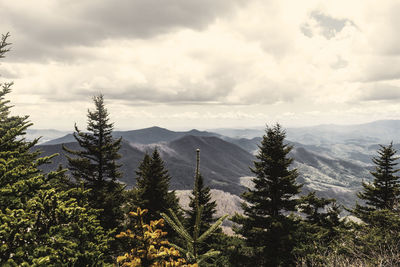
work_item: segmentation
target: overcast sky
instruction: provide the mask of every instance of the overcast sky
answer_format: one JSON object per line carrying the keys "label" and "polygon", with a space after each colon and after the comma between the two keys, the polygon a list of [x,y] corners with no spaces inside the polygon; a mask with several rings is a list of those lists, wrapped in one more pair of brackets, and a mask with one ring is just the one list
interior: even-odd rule
{"label": "overcast sky", "polygon": [[1,81],[14,81],[13,92],[9,96],[15,106],[14,113],[30,115],[35,128],[49,128],[72,130],[74,122],[85,129],[87,109],[93,107],[91,97],[101,92],[105,95],[106,104],[117,129],[135,129],[156,125],[173,129],[236,127],[260,126],[278,121],[287,127],[328,123],[344,124],[368,122],[379,119],[400,119],[400,1],[355,1],[231,0],[35,0],[0,0],[0,32],[11,34],[12,50],[0,64]]}

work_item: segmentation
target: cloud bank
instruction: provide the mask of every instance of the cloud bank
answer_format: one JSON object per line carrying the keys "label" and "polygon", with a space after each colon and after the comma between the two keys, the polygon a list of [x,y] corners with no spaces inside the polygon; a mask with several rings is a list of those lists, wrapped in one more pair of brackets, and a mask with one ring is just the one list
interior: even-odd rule
{"label": "cloud bank", "polygon": [[[399,56],[400,38],[397,33],[400,5],[393,1],[309,1],[295,2],[287,0],[216,0],[212,1],[148,0],[55,1],[45,0],[30,2],[17,0],[0,3],[0,23],[4,32],[11,32],[12,50],[0,64],[1,79],[16,81],[12,97],[18,112],[32,114],[32,119],[42,127],[56,121],[82,121],[91,97],[100,92],[104,93],[111,109],[118,112],[117,119],[121,121],[121,127],[130,128],[129,117],[142,114],[137,127],[168,122],[178,126],[177,114],[197,114],[198,121],[214,127],[222,123],[228,125],[262,125],[265,121],[278,120],[288,124],[302,123],[307,124],[328,122],[347,123],[372,119],[371,112],[379,111],[377,119],[393,115],[392,111],[398,107],[394,100],[399,98],[400,79]],[[44,119],[41,115],[49,107],[63,108]],[[192,123],[193,119],[183,117],[180,123]],[[249,116],[223,116],[241,113]],[[210,115],[209,121],[203,117],[205,113]],[[217,119],[210,114],[220,114]]]}

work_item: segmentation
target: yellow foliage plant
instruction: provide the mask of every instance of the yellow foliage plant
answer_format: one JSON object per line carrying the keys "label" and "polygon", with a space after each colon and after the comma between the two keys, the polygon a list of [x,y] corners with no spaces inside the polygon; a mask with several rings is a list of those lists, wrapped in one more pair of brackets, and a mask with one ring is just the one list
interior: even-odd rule
{"label": "yellow foliage plant", "polygon": [[137,221],[132,232],[129,228],[126,232],[122,232],[115,237],[125,239],[127,239],[137,245],[122,256],[117,257],[118,266],[129,267],[143,267],[147,266],[154,267],[184,266],[189,267],[197,267],[197,264],[187,264],[185,259],[180,257],[179,251],[170,245],[166,238],[167,232],[163,232],[161,229],[164,225],[164,220],[160,219],[155,221],[151,221],[150,224],[145,224],[143,220],[144,215],[149,211],[146,209],[137,208],[137,212],[130,212],[129,215],[134,217]]}

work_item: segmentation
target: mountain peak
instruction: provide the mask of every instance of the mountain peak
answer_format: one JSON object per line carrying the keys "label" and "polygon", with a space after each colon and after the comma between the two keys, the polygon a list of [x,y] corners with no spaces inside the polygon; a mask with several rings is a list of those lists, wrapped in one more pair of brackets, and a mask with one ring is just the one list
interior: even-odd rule
{"label": "mountain peak", "polygon": [[171,131],[169,130],[168,129],[157,126],[153,126],[151,127],[141,129],[143,130],[147,130],[145,129],[154,130],[164,130]]}

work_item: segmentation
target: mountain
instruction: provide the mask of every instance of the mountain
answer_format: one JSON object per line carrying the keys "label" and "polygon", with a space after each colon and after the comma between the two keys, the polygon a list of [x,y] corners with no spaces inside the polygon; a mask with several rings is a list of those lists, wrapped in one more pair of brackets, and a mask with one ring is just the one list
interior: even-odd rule
{"label": "mountain", "polygon": [[178,138],[182,135],[180,133],[168,130],[163,128],[157,127],[153,127],[149,128],[142,129],[129,131],[115,131],[113,134],[114,138],[118,138],[121,137],[128,142],[144,144],[150,144],[164,141],[165,143]]}
{"label": "mountain", "polygon": [[[122,137],[125,141],[138,144],[150,144],[162,142],[169,142],[180,138],[186,135],[201,136],[219,136],[218,134],[204,131],[199,131],[194,129],[189,131],[184,131],[178,132],[169,130],[164,128],[156,127],[152,127],[148,128],[128,131],[113,131],[113,138],[118,138]],[[43,144],[46,145],[61,144],[63,143],[76,142],[72,134],[68,134],[66,135],[49,141]]]}
{"label": "mountain", "polygon": [[262,137],[255,137],[251,139],[243,138],[239,138],[239,139],[228,137],[222,136],[219,138],[221,138],[226,141],[234,144],[240,147],[248,152],[252,154],[255,154],[258,150],[258,146],[260,143],[262,139]]}
{"label": "mountain", "polygon": [[[151,153],[156,146],[159,151],[172,178],[171,183],[171,189],[192,189],[196,162],[196,149],[200,147],[201,153],[201,172],[206,182],[213,188],[218,189],[235,194],[240,194],[244,189],[240,183],[240,177],[250,175],[249,166],[253,159],[253,155],[233,144],[216,137],[186,135],[178,139],[168,142],[147,145],[130,143],[123,139],[121,150],[122,157],[120,161],[123,165],[122,170],[125,176],[120,180],[130,186],[136,185],[136,176],[135,172],[145,153]],[[57,153],[60,155],[53,159],[52,163],[45,166],[44,170],[48,171],[56,168],[60,164],[67,167],[67,162],[61,144],[55,144],[53,145],[40,145],[36,147],[42,151],[44,156]],[[66,146],[77,151],[79,148],[77,143],[67,143]]]}
{"label": "mountain", "polygon": [[149,128],[142,129],[129,131],[117,131],[113,132],[114,139],[121,137],[125,140],[132,143],[145,144],[152,144],[162,142],[168,142],[179,139],[184,136],[189,135],[203,137],[218,136],[217,134],[204,131],[200,131],[193,129],[189,131],[183,131],[179,132],[173,131],[158,127],[153,127]]}
{"label": "mountain", "polygon": [[42,145],[49,145],[64,144],[68,143],[75,142],[75,138],[74,138],[73,134],[69,133],[70,134],[67,134],[58,138],[42,143]]}

